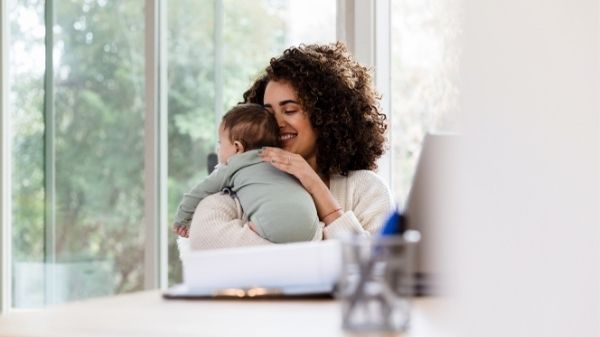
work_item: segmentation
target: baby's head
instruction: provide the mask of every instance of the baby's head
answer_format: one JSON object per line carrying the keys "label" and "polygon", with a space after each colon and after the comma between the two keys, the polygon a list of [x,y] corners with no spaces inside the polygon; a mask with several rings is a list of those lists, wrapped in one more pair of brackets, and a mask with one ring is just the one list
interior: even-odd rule
{"label": "baby's head", "polygon": [[218,153],[219,163],[225,164],[232,155],[254,149],[260,148],[265,146],[280,147],[279,128],[275,117],[262,106],[258,104],[247,103],[238,105],[229,110],[223,117],[219,129],[219,142]]}

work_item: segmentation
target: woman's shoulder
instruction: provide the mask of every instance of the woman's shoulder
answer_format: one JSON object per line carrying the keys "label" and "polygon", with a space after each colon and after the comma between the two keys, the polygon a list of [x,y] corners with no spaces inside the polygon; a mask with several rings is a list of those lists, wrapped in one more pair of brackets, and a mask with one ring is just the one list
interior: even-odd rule
{"label": "woman's shoulder", "polygon": [[[333,186],[341,190],[339,200],[344,200],[347,208],[353,210],[361,223],[379,223],[382,216],[387,215],[394,206],[394,199],[388,186],[385,182],[376,172],[368,170],[358,170],[354,171],[350,171],[347,176],[336,176],[337,180]],[[366,220],[373,215],[378,220]]]}

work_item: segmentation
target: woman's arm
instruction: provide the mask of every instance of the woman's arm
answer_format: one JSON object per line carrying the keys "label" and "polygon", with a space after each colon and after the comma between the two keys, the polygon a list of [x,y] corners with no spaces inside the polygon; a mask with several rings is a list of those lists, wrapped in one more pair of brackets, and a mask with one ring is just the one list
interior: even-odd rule
{"label": "woman's arm", "polygon": [[238,203],[229,195],[221,193],[217,193],[204,198],[198,205],[192,219],[189,236],[190,240],[190,246],[192,250],[223,248],[245,246],[269,244],[270,242],[262,238],[252,231],[246,222],[242,220],[242,213]]}
{"label": "woman's arm", "polygon": [[347,177],[336,176],[332,182],[332,192],[337,199],[344,203],[345,208],[344,213],[324,229],[324,237],[327,239],[339,237],[349,232],[361,235],[368,236],[379,232],[385,220],[393,210],[395,206],[391,193],[387,185],[374,172],[366,170],[360,170],[358,171],[351,171]]}
{"label": "woman's arm", "polygon": [[260,152],[263,160],[269,162],[275,167],[296,177],[313,198],[321,222],[325,224],[324,233],[324,239],[339,237],[343,233],[351,232],[366,235],[377,233],[385,218],[393,211],[394,203],[390,190],[387,186],[374,172],[366,170],[353,171],[349,173],[348,177],[332,178],[346,180],[344,184],[348,187],[342,191],[332,191],[306,161],[299,155],[278,148],[266,147]]}
{"label": "woman's arm", "polygon": [[[266,240],[259,236],[249,227],[249,223],[242,219],[242,213],[238,202],[228,195],[219,193],[204,198],[198,205],[193,217],[190,229],[190,248],[193,250],[200,250],[271,244],[271,242]],[[313,240],[319,240],[323,237],[322,227],[320,227]]]}

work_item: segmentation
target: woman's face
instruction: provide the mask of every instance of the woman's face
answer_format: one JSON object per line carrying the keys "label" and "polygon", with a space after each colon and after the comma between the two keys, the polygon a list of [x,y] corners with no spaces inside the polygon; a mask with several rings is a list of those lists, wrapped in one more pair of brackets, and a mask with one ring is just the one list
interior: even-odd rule
{"label": "woman's face", "polygon": [[316,164],[316,133],[312,126],[308,115],[299,104],[296,91],[291,85],[286,82],[270,81],[265,88],[264,101],[265,108],[274,114],[280,128],[280,135],[283,149],[295,153],[299,154],[308,161],[311,166]]}

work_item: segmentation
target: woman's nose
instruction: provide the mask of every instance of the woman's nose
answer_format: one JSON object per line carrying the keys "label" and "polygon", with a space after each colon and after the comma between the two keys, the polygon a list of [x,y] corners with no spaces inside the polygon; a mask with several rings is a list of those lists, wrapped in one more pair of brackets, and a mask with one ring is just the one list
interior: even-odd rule
{"label": "woman's nose", "polygon": [[277,123],[279,127],[279,128],[283,128],[287,125],[286,124],[283,117],[278,114],[275,115],[275,116]]}

